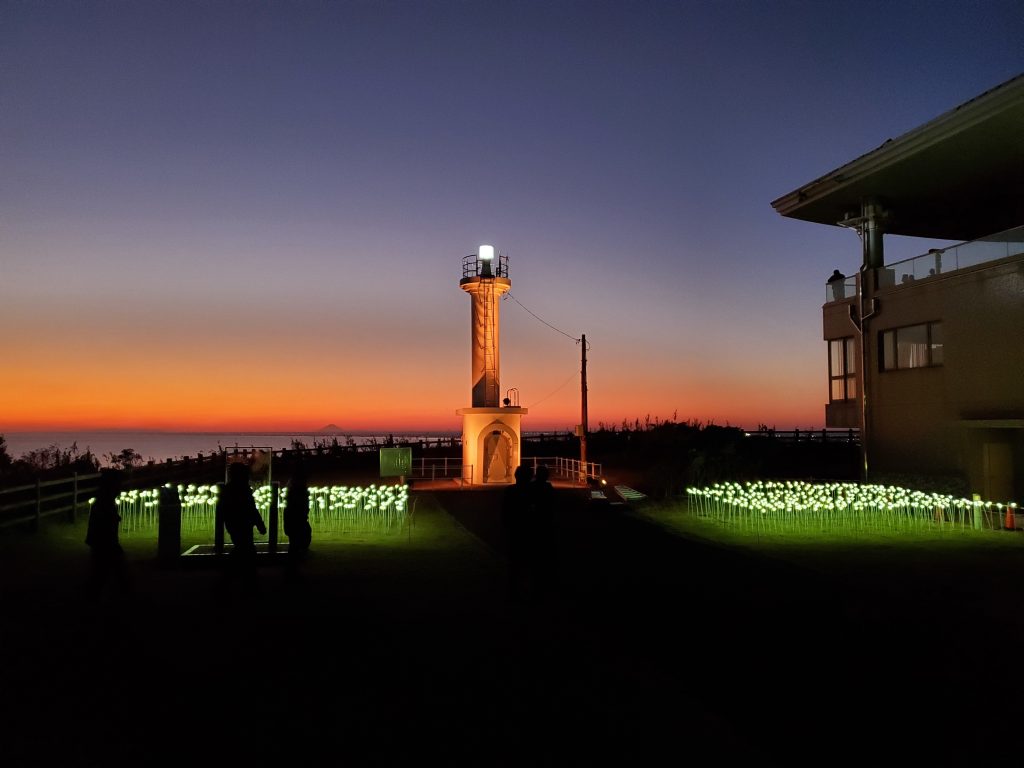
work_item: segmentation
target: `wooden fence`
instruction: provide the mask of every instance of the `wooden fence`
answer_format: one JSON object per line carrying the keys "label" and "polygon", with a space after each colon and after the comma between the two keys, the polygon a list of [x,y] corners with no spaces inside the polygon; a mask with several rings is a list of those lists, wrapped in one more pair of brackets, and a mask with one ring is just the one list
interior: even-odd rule
{"label": "wooden fence", "polygon": [[[97,489],[99,473],[92,473],[51,480],[38,480],[33,483],[0,490],[0,527],[22,524],[38,526],[44,518],[61,514],[73,521]],[[457,458],[461,447],[461,437],[451,436],[414,441],[390,440],[362,444],[336,443],[311,447],[272,450],[271,465],[289,468],[293,461],[337,458],[362,455],[368,464],[373,459],[368,455],[386,447],[411,447],[420,453],[448,454],[450,458],[438,457],[442,467],[419,458],[419,478],[446,476],[472,481],[472,467],[463,467]],[[199,484],[223,481],[228,460],[253,458],[258,448],[233,448],[214,453],[152,463],[131,468],[121,485],[124,490],[151,488],[167,484]],[[860,443],[858,430],[769,430],[746,432],[750,438],[776,440],[787,443]],[[588,464],[585,473],[574,459],[550,457],[551,466],[560,475],[592,479],[601,475],[600,465]],[[573,432],[528,432],[522,436],[524,445],[558,442],[571,444],[577,439]],[[548,463],[546,459],[524,456],[523,461]]]}
{"label": "wooden fence", "polygon": [[[99,472],[49,480],[38,480],[33,483],[0,490],[0,528],[15,525],[39,526],[44,518],[60,515],[73,522],[88,504],[98,485]],[[289,469],[296,459],[311,462],[358,456],[368,464],[374,460],[371,455],[384,447],[409,446],[421,454],[431,452],[451,455],[417,458],[416,479],[450,477],[472,483],[472,466],[461,465],[461,441],[457,436],[412,442],[404,441],[350,445],[342,443],[297,449],[293,448],[272,450],[271,466]],[[252,460],[259,449],[251,448],[235,448],[210,454],[203,454],[133,467],[125,473],[121,485],[123,490],[154,488],[167,484],[206,484],[225,480],[226,463],[233,460]],[[570,433],[533,433],[523,438],[525,443],[569,442],[574,436]],[[595,465],[588,465],[588,475],[600,471]],[[524,456],[524,462],[537,460]],[[566,471],[579,472],[579,466]],[[559,460],[551,458],[552,467]]]}
{"label": "wooden fence", "polygon": [[82,507],[88,507],[88,500],[97,488],[100,473],[84,474],[75,473],[72,477],[50,480],[38,480],[34,483],[0,490],[0,527],[22,524],[39,527],[43,518],[62,514],[73,523]]}

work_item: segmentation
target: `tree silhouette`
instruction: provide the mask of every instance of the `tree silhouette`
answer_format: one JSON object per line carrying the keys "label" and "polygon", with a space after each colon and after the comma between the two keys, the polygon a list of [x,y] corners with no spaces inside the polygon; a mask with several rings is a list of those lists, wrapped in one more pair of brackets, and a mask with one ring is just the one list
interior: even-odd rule
{"label": "tree silhouette", "polygon": [[116,469],[129,470],[141,464],[144,458],[138,452],[131,448],[126,448],[118,453],[109,453],[104,456],[110,466]]}
{"label": "tree silhouette", "polygon": [[12,464],[12,459],[9,455],[5,438],[1,433],[0,435],[0,473],[8,471]]}

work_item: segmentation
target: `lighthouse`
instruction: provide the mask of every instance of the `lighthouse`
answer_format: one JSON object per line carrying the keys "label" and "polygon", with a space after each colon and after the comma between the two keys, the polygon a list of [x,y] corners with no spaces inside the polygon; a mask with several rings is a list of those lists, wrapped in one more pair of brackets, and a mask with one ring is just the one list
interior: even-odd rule
{"label": "lighthouse", "polygon": [[514,481],[514,472],[520,462],[521,438],[521,419],[528,411],[500,395],[499,306],[501,297],[512,288],[508,270],[508,256],[496,255],[493,246],[481,245],[478,253],[463,258],[463,274],[459,287],[471,297],[471,407],[458,410],[463,419],[462,439],[463,465],[471,468],[471,483],[475,485],[510,483]]}

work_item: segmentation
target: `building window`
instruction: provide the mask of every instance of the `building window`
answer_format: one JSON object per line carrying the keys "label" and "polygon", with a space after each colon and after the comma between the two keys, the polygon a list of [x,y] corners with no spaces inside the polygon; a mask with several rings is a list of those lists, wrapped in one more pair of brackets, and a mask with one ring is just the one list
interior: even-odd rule
{"label": "building window", "polygon": [[944,360],[943,330],[941,322],[933,322],[883,331],[881,335],[881,367],[883,371],[928,367],[942,365]]}
{"label": "building window", "polygon": [[854,337],[829,340],[829,360],[830,402],[854,400],[857,396],[856,377],[856,358]]}

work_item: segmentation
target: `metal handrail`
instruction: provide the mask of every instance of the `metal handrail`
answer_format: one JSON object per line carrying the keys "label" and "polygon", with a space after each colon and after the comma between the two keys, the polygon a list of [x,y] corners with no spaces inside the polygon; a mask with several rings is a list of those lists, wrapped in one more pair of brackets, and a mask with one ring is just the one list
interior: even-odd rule
{"label": "metal handrail", "polygon": [[887,264],[885,268],[895,270],[899,267],[901,276],[910,279],[923,279],[934,276],[1024,253],[1024,226],[1019,226],[1002,232],[939,249],[932,249],[927,253]]}
{"label": "metal handrail", "polygon": [[406,477],[410,480],[457,480],[462,486],[468,481],[472,485],[474,468],[473,464],[462,464],[460,458],[422,458],[414,459],[409,473]]}
{"label": "metal handrail", "polygon": [[769,429],[765,430],[751,430],[744,433],[748,437],[764,438],[786,442],[848,443],[853,444],[859,444],[860,438],[859,428],[824,428],[813,430],[802,430],[798,429],[786,430]]}
{"label": "metal handrail", "polygon": [[[483,263],[476,254],[471,254],[463,258],[463,279],[484,276],[482,268]],[[494,260],[491,261],[491,277],[509,278],[508,257],[499,253]]]}
{"label": "metal handrail", "polygon": [[537,467],[543,465],[554,471],[558,477],[583,482],[587,480],[599,480],[602,476],[602,465],[594,462],[587,462],[584,468],[579,459],[574,459],[563,457],[523,457],[520,463],[531,466],[535,472]]}
{"label": "metal handrail", "polygon": [[859,279],[857,275],[844,278],[842,281],[826,281],[826,298],[825,303],[829,303],[857,297],[859,292]]}

